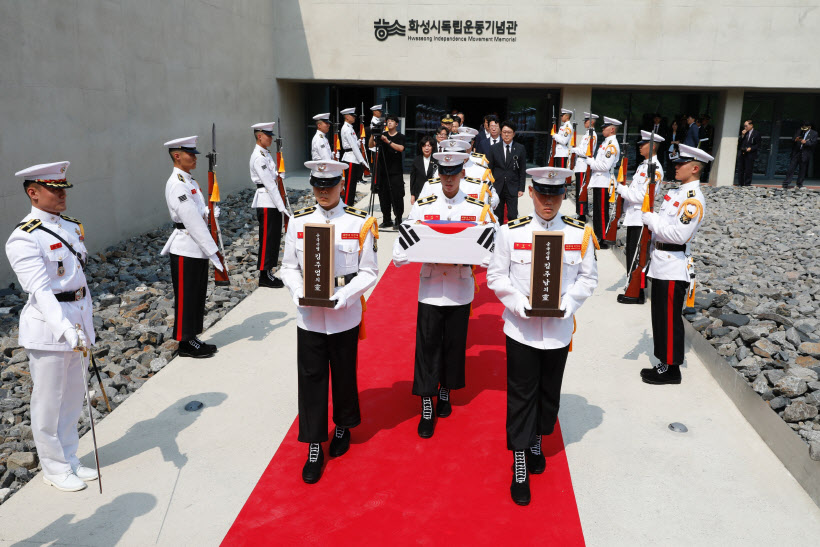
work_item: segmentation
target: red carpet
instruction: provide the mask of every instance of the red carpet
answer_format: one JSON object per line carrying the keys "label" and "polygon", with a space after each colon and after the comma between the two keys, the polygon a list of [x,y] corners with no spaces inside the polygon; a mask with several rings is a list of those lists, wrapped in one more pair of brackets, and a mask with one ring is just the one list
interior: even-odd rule
{"label": "red carpet", "polygon": [[366,315],[367,339],[360,343],[358,377],[363,424],[353,430],[350,452],[335,460],[327,457],[328,443],[324,444],[326,463],[321,482],[308,486],[301,481],[301,470],[307,454],[307,445],[296,442],[298,425],[295,421],[223,542],[224,545],[294,545],[298,544],[359,545],[371,542],[399,545],[420,544],[490,545],[509,544],[584,545],[584,541],[560,431],[543,440],[548,469],[544,474],[531,477],[532,504],[522,508],[509,500],[512,454],[506,450],[505,433],[506,382],[502,306],[486,286],[483,272],[480,276],[481,291],[477,294],[470,326],[467,355],[467,388],[452,392],[453,414],[438,421],[433,439],[420,439],[416,432],[421,400],[411,394],[415,339],[415,326],[419,266],[413,265],[398,269],[391,265],[370,298]]}

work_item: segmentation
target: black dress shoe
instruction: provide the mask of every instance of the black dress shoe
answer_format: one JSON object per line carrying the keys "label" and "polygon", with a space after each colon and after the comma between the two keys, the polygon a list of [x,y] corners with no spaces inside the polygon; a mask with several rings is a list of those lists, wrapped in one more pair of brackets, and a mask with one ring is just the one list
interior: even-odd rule
{"label": "black dress shoe", "polygon": [[529,449],[525,451],[526,457],[527,470],[531,474],[541,474],[545,471],[546,465],[546,461],[545,457],[541,451],[541,436],[538,434],[536,441]]}
{"label": "black dress shoe", "polygon": [[617,302],[624,304],[645,304],[645,296],[642,291],[639,297],[628,297],[624,294],[619,294],[617,297]]}
{"label": "black dress shoe", "polygon": [[600,249],[609,249],[610,245],[605,241],[604,242],[603,240],[599,242],[599,245]]}
{"label": "black dress shoe", "polygon": [[282,280],[270,274],[270,272],[266,270],[260,271],[259,284],[260,287],[278,288],[283,288],[284,284]]}
{"label": "black dress shoe", "polygon": [[518,505],[525,506],[529,504],[531,499],[529,480],[525,458],[525,451],[514,451],[514,460],[513,475],[510,490],[512,500]]}
{"label": "black dress shoe", "polygon": [[302,475],[303,481],[308,484],[313,484],[319,481],[322,475],[323,469],[324,458],[321,444],[317,443],[311,443],[309,446],[309,451],[308,458],[303,468]]}
{"label": "black dress shoe", "polygon": [[643,382],[650,384],[656,385],[677,384],[681,384],[681,378],[680,367],[675,365],[670,365],[666,371],[662,373],[658,372],[659,369],[653,367],[653,368],[642,369],[640,374]]}
{"label": "black dress shoe", "polygon": [[213,344],[209,344],[202,341],[197,337],[196,336],[193,340],[200,344],[203,348],[213,354],[218,352],[218,350],[217,346]]}
{"label": "black dress shoe", "polygon": [[436,407],[436,415],[439,417],[448,417],[452,413],[452,409],[451,404],[449,401],[449,394],[450,390],[446,388],[440,388],[439,395]]}
{"label": "black dress shoe", "polygon": [[393,227],[393,223],[388,219],[388,220],[383,221],[381,225],[378,227],[383,228],[389,228]]}
{"label": "black dress shoe", "polygon": [[332,440],[331,441],[329,449],[329,453],[331,457],[338,457],[346,453],[350,446],[350,439],[351,437],[350,430],[345,428],[341,428],[337,426]]}
{"label": "black dress shoe", "polygon": [[433,415],[432,398],[430,397],[422,397],[422,413],[420,421],[418,425],[418,435],[422,438],[431,438],[433,435],[435,427],[435,420]]}
{"label": "black dress shoe", "polygon": [[201,358],[207,358],[213,356],[214,352],[206,350],[197,340],[193,339],[186,341],[180,342],[179,347],[179,355],[184,357]]}

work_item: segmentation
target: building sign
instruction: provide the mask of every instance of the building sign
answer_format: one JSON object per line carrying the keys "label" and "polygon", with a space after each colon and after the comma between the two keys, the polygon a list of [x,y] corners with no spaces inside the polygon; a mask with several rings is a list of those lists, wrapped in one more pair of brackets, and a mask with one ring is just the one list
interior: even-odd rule
{"label": "building sign", "polygon": [[377,40],[382,42],[393,36],[405,37],[407,41],[434,42],[515,42],[517,38],[518,21],[509,20],[424,20],[410,19],[408,25],[403,25],[396,19],[391,25],[385,18],[374,22],[374,34]]}

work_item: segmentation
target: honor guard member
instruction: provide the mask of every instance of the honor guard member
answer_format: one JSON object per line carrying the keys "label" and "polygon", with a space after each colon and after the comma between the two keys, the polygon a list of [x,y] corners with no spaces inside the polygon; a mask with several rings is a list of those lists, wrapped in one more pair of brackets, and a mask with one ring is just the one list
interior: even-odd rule
{"label": "honor guard member", "polygon": [[604,139],[600,146],[591,163],[590,173],[589,190],[592,194],[593,228],[601,248],[608,248],[608,244],[603,239],[609,220],[609,202],[608,195],[610,183],[613,177],[612,170],[620,158],[620,149],[616,134],[621,122],[615,119],[604,116],[604,121],[602,132]]}
{"label": "honor guard member", "polygon": [[489,163],[485,155],[473,152],[465,165],[465,181],[473,186],[467,186],[471,190],[467,192],[470,196],[489,203],[493,209],[497,208],[500,201],[498,195],[493,192],[493,186],[494,180],[492,172],[489,168]]}
{"label": "honor guard member", "polygon": [[[370,137],[374,132],[379,133],[383,132],[384,124],[382,104],[370,106],[370,108],[372,115],[369,126],[366,127],[366,143],[370,143]],[[377,149],[375,145],[368,148],[370,156],[368,158],[368,163],[372,163],[372,154]]]}
{"label": "honor guard member", "polygon": [[453,126],[454,118],[449,114],[445,114],[440,120],[441,127],[447,128],[448,134],[453,132]]}
{"label": "honor guard member", "polygon": [[[632,271],[634,261],[639,260],[636,252],[640,243],[640,236],[643,225],[641,212],[649,181],[648,175],[649,161],[645,159],[637,168],[629,185],[617,184],[614,189],[624,199],[623,208],[623,224],[626,228],[626,245],[625,249],[627,274]],[[652,161],[655,165],[655,175],[656,183],[660,183],[663,179],[663,170],[656,154],[659,148],[660,143],[664,142],[664,138],[645,130],[641,130],[641,140],[638,144],[640,154],[648,159],[650,148],[650,144],[654,138]],[[620,294],[616,297],[619,303],[632,304],[643,304],[645,300],[643,289],[641,289],[640,296],[636,298]]]}
{"label": "honor guard member", "polygon": [[330,118],[330,113],[321,113],[312,118],[316,121],[317,131],[312,140],[311,153],[311,159],[314,161],[327,161],[332,159],[332,155],[330,145],[327,138],[327,134],[331,127]]}
{"label": "honor guard member", "polygon": [[569,168],[569,145],[572,134],[572,125],[570,121],[573,111],[561,108],[561,126],[553,137],[556,141],[555,156],[555,167],[565,168]]}
{"label": "honor guard member", "polygon": [[173,162],[173,170],[166,183],[165,196],[170,216],[175,228],[162,250],[161,255],[170,255],[173,288],[175,298],[174,339],[179,341],[179,355],[197,358],[211,357],[216,351],[216,346],[202,342],[197,336],[204,331],[203,327],[208,279],[208,262],[212,262],[217,269],[222,270],[222,265],[217,254],[218,248],[210,233],[207,223],[208,207],[200,187],[191,174],[197,163],[197,135],[165,142]]}
{"label": "honor guard member", "polygon": [[679,384],[681,380],[680,366],[684,358],[684,332],[682,312],[688,289],[690,305],[694,304],[694,272],[690,246],[705,213],[705,200],[700,188],[700,178],[704,165],[714,160],[712,156],[700,149],[681,144],[679,148],[679,157],[675,159],[675,179],[681,182],[680,187],[671,190],[665,195],[658,212],[642,212],[642,221],[652,233],[651,250],[646,276],[651,279],[651,309],[654,349],[654,354],[659,360],[657,366],[640,371],[643,381],[650,384]]}
{"label": "honor guard member", "polygon": [[[581,202],[580,197],[582,187],[590,181],[586,181],[587,159],[586,154],[590,137],[589,130],[591,125],[594,129],[595,121],[599,116],[588,112],[584,112],[585,117],[584,122],[584,132],[578,146],[570,149],[576,156],[574,171],[576,180],[575,191],[576,214],[578,219],[585,222],[588,208],[587,201]],[[594,156],[597,149],[597,134],[593,128],[592,135],[592,152]]]}
{"label": "honor guard member", "polygon": [[61,214],[66,210],[66,189],[74,186],[65,180],[69,161],[36,165],[15,174],[24,179],[23,186],[32,206],[31,211],[13,231],[6,244],[6,256],[28,298],[20,316],[19,343],[28,353],[33,386],[30,408],[33,437],[42,467],[44,482],[63,491],[77,491],[86,488],[85,482],[97,479],[97,471],[83,466],[76,455],[79,441],[77,424],[82,408],[86,388],[80,353],[73,351],[77,347],[91,347],[95,342],[91,297],[84,272],[87,251],[84,244],[84,231],[80,221]]}
{"label": "honor guard member", "polygon": [[256,145],[250,157],[250,177],[257,189],[251,206],[256,209],[259,226],[259,249],[258,256],[259,286],[263,287],[280,288],[284,287],[283,282],[272,274],[278,263],[283,221],[283,215],[291,217],[279,191],[280,180],[278,176],[276,163],[268,149],[272,143],[274,122],[254,124],[252,127],[256,141]]}
{"label": "honor guard member", "polygon": [[[503,314],[507,357],[507,409],[506,424],[507,448],[515,454],[510,495],[518,505],[526,505],[530,502],[529,474],[543,474],[546,464],[541,448],[541,436],[553,433],[559,410],[561,384],[575,324],[574,314],[597,286],[596,240],[589,225],[559,213],[565,190],[565,178],[571,174],[568,169],[544,167],[526,170],[533,178],[529,191],[534,207],[534,215],[513,220],[499,230],[492,259],[487,272],[488,286],[505,306]],[[530,305],[532,254],[532,233],[541,231],[562,231],[564,236],[560,307],[564,312],[564,317],[531,317],[527,315]]]}
{"label": "honor guard member", "polygon": [[[413,394],[421,397],[422,406],[418,432],[421,438],[432,438],[435,426],[432,398],[438,396],[435,415],[442,418],[451,415],[450,390],[465,388],[466,338],[471,305],[475,291],[475,282],[471,265],[424,263],[421,268],[419,285]],[[441,220],[480,222],[489,221],[497,229],[496,222],[488,205],[466,195],[459,186],[464,174],[464,163],[469,156],[462,152],[445,152],[432,154],[439,163],[442,191],[417,200],[405,223],[426,220]],[[408,264],[408,259],[398,238],[393,247],[393,263],[398,267]]]}
{"label": "honor guard member", "polygon": [[342,161],[348,164],[345,183],[344,185],[345,193],[343,200],[347,205],[351,206],[355,204],[356,192],[357,184],[362,178],[367,161],[361,153],[359,139],[352,125],[356,122],[355,108],[347,108],[339,112],[344,116],[345,122],[340,131],[341,144],[343,152]]}
{"label": "honor guard member", "polygon": [[[350,429],[361,423],[356,373],[358,344],[363,308],[363,294],[376,283],[378,277],[377,244],[378,231],[374,219],[361,210],[346,206],[340,199],[343,190],[342,175],[348,164],[331,161],[306,161],[305,166],[312,171],[310,179],[317,205],[296,211],[287,231],[281,275],[297,307],[297,353],[299,428],[298,441],[309,444],[308,457],[302,472],[302,479],[309,484],[316,483],[322,476],[324,457],[321,444],[328,439],[328,384],[331,380],[335,431],[329,449],[331,457],[342,456],[350,447]],[[334,308],[300,306],[299,300],[304,294],[303,270],[305,246],[304,225],[309,223],[333,224],[335,235],[334,272],[336,286],[332,298],[336,303]]]}

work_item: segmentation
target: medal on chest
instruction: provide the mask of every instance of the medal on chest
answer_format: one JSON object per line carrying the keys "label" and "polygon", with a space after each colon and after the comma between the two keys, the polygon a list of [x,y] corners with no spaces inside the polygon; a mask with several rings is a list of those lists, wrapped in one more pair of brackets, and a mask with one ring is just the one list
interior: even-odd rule
{"label": "medal on chest", "polygon": [[58,263],[57,273],[59,277],[61,277],[65,275],[65,270],[62,259]]}

